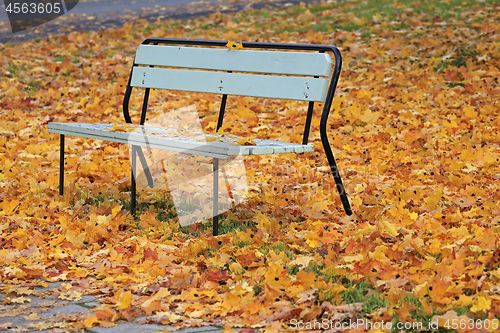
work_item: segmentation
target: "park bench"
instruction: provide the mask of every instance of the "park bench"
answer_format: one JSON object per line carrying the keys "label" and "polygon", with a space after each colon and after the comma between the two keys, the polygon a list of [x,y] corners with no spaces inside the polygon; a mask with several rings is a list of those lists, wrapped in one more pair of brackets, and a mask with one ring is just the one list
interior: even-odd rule
{"label": "park bench", "polygon": [[[342,63],[340,52],[335,46],[252,42],[240,42],[155,38],[148,38],[137,49],[124,97],[123,112],[127,126],[142,128],[142,133],[110,131],[111,124],[55,123],[48,123],[48,132],[60,134],[60,180],[59,193],[63,196],[64,174],[64,137],[68,135],[132,144],[131,162],[132,166],[131,189],[131,212],[135,216],[136,204],[136,186],[135,173],[137,156],[141,163],[150,187],[153,183],[141,146],[213,157],[214,198],[213,234],[218,235],[218,189],[219,159],[227,159],[235,155],[249,155],[312,152],[315,147],[307,144],[315,102],[324,103],[320,124],[320,137],[346,214],[353,214],[327,137],[327,122]],[[217,132],[222,125],[228,96],[234,95],[302,101],[308,103],[308,107],[302,143],[290,143],[267,140],[254,140],[254,145],[236,145],[232,142],[225,142],[224,136],[213,134],[218,140],[201,140],[195,136],[185,137],[173,130],[163,129],[163,133],[152,133],[145,123],[150,89],[162,89],[219,94],[222,96],[217,126]],[[133,125],[128,109],[131,93],[134,88],[145,88],[140,123]],[[334,55],[334,64],[329,53]]]}

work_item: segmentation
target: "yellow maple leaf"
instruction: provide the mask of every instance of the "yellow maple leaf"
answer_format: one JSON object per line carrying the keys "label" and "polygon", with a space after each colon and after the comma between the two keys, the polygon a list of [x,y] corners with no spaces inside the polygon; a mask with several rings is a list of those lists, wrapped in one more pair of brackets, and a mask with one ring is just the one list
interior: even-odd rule
{"label": "yellow maple leaf", "polygon": [[91,328],[100,322],[96,316],[92,316],[90,317],[85,319],[84,322],[84,326],[87,328]]}
{"label": "yellow maple leaf", "polygon": [[385,220],[383,220],[382,219],[381,224],[385,230],[384,231],[388,233],[390,236],[395,237],[399,234],[395,225]]}
{"label": "yellow maple leaf", "polygon": [[314,257],[310,256],[302,256],[290,262],[289,265],[293,267],[298,266],[299,269],[302,269],[306,267],[310,264],[311,261],[314,261]]}
{"label": "yellow maple leaf", "polygon": [[30,303],[31,301],[31,299],[23,296],[15,298],[14,298],[10,300],[10,303],[22,304],[26,303]]}
{"label": "yellow maple leaf", "polygon": [[88,104],[85,108],[87,109],[91,109],[97,107],[99,105],[100,99],[97,95],[94,99],[93,103],[92,104]]}
{"label": "yellow maple leaf", "polygon": [[307,272],[303,270],[300,270],[297,274],[297,281],[301,283],[304,286],[308,286],[306,287],[313,286],[314,284],[317,280],[316,275],[312,272]]}
{"label": "yellow maple leaf", "polygon": [[249,146],[255,146],[256,144],[253,140],[252,138],[242,138],[238,140],[238,145]]}
{"label": "yellow maple leaf", "polygon": [[361,254],[357,254],[359,255],[348,256],[344,256],[343,259],[346,263],[350,263],[359,261],[365,258],[365,256]]}
{"label": "yellow maple leaf", "polygon": [[98,165],[96,163],[92,162],[88,164],[88,166],[91,171],[95,171],[98,170]]}
{"label": "yellow maple leaf", "polygon": [[13,200],[7,200],[3,202],[1,206],[1,210],[7,214],[7,213],[11,213],[15,211],[18,206],[19,206],[21,202],[20,201],[16,199],[11,199]]}
{"label": "yellow maple leaf", "polygon": [[232,49],[243,49],[243,46],[241,41],[228,41],[228,43],[226,45],[227,48]]}
{"label": "yellow maple leaf", "polygon": [[132,295],[130,291],[125,291],[127,292],[121,292],[117,303],[116,304],[116,309],[120,310],[121,309],[126,309],[130,307],[132,303],[133,299],[132,300]]}
{"label": "yellow maple leaf", "polygon": [[155,317],[159,319],[157,320],[163,324],[167,324],[174,323],[184,318],[180,315],[178,315],[174,313],[168,312],[157,312],[155,316]]}
{"label": "yellow maple leaf", "polygon": [[381,114],[380,112],[373,112],[369,109],[368,109],[358,118],[361,120],[369,124],[373,124],[377,121]]}
{"label": "yellow maple leaf", "polygon": [[458,128],[459,127],[457,123],[455,123],[457,122],[453,120],[449,121],[445,120],[443,122],[443,126],[444,126],[449,129],[456,128]]}
{"label": "yellow maple leaf", "polygon": [[305,238],[306,242],[310,247],[317,248],[321,246],[322,244],[320,238],[319,233],[318,233],[314,231],[309,231],[305,233]]}
{"label": "yellow maple leaf", "polygon": [[370,258],[378,260],[382,262],[388,262],[390,261],[385,254],[385,252],[387,249],[387,247],[382,245],[378,245],[380,246],[377,246],[374,252],[369,252],[369,256]]}
{"label": "yellow maple leaf", "polygon": [[269,262],[269,268],[265,276],[266,282],[274,286],[282,286],[286,284],[288,279],[286,277],[287,273],[286,269],[282,266],[271,262],[270,264]]}
{"label": "yellow maple leaf", "polygon": [[79,248],[83,247],[85,239],[87,235],[84,231],[84,233],[80,233],[76,232],[76,234],[69,230],[67,230],[66,235],[66,240],[73,244],[75,247]]}
{"label": "yellow maple leaf", "polygon": [[463,111],[466,117],[473,119],[473,118],[477,118],[477,113],[473,107],[470,105],[468,105],[463,108]]}
{"label": "yellow maple leaf", "polygon": [[151,297],[142,304],[140,306],[143,308],[148,308],[152,303],[156,301],[160,301],[164,298],[168,297],[170,294],[168,288],[164,288],[162,287],[155,295]]}
{"label": "yellow maple leaf", "polygon": [[115,122],[110,130],[111,131],[120,132],[124,131],[127,132],[131,132],[135,131],[137,127],[131,126],[132,125],[127,123],[123,124],[116,124]]}
{"label": "yellow maple leaf", "polygon": [[409,216],[412,220],[416,220],[418,217],[419,216],[418,213],[414,212],[413,212],[409,214]]}
{"label": "yellow maple leaf", "polygon": [[414,293],[420,297],[423,297],[429,293],[429,286],[428,282],[425,282],[421,284],[416,286],[413,291]]}
{"label": "yellow maple leaf", "polygon": [[491,309],[491,300],[489,299],[487,299],[483,296],[479,296],[477,302],[472,306],[470,310],[475,313],[481,311],[486,311]]}
{"label": "yellow maple leaf", "polygon": [[114,131],[121,131],[128,127],[126,125],[113,123],[112,128],[109,130]]}
{"label": "yellow maple leaf", "polygon": [[118,205],[113,208],[112,209],[111,219],[113,219],[118,213],[121,209],[122,208],[121,205]]}
{"label": "yellow maple leaf", "polygon": [[39,320],[41,319],[38,315],[38,313],[34,312],[32,313],[28,316],[24,316],[24,320],[29,321]]}
{"label": "yellow maple leaf", "polygon": [[460,304],[460,306],[470,306],[473,302],[473,296],[461,295],[460,295],[458,300],[458,304]]}
{"label": "yellow maple leaf", "polygon": [[68,292],[64,292],[59,295],[59,299],[67,300],[72,301],[77,301],[81,300],[81,296],[82,294],[76,291],[70,291]]}
{"label": "yellow maple leaf", "polygon": [[239,263],[235,262],[229,265],[229,269],[231,273],[236,274],[243,274],[245,271],[243,267]]}
{"label": "yellow maple leaf", "polygon": [[220,332],[224,333],[236,333],[239,331],[234,330],[229,326],[226,325],[224,328],[225,329]]}
{"label": "yellow maple leaf", "polygon": [[194,310],[196,311],[189,312],[186,314],[190,317],[193,318],[199,318],[205,314],[206,312],[206,310]]}
{"label": "yellow maple leaf", "polygon": [[353,102],[349,108],[348,110],[351,116],[350,118],[349,116],[349,120],[352,122],[359,118],[359,117],[361,113],[361,108],[359,104],[357,102]]}

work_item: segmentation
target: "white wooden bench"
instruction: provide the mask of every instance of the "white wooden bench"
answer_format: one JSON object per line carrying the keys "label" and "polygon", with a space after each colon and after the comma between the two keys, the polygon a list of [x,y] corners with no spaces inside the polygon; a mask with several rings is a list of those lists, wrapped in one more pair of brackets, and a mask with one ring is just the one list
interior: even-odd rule
{"label": "white wooden bench", "polygon": [[[69,135],[132,144],[132,186],[131,211],[135,216],[136,194],[135,168],[138,155],[151,188],[153,181],[143,154],[141,147],[156,148],[212,157],[214,166],[214,202],[213,235],[218,234],[218,159],[227,159],[235,155],[249,155],[310,152],[315,150],[313,146],[307,144],[314,102],[324,103],[320,126],[320,136],[346,215],[352,213],[327,137],[326,125],[341,67],[341,54],[335,46],[273,43],[241,42],[242,49],[229,49],[226,41],[191,40],[181,39],[149,38],[145,40],[137,50],[124,98],[123,111],[128,131],[111,131],[113,124],[48,123],[48,132],[60,134],[60,182],[59,193],[63,196],[64,174],[64,136]],[[222,94],[217,130],[222,126],[226,103],[228,95],[235,95],[294,100],[309,102],[302,143],[290,143],[266,140],[254,140],[253,145],[237,145],[238,137],[192,133],[188,137],[180,135],[174,130],[153,128],[145,125],[149,94],[151,88]],[[127,108],[133,87],[146,88],[139,125],[133,125]],[[329,53],[334,55],[334,64]],[[213,141],[205,139],[213,136]]]}

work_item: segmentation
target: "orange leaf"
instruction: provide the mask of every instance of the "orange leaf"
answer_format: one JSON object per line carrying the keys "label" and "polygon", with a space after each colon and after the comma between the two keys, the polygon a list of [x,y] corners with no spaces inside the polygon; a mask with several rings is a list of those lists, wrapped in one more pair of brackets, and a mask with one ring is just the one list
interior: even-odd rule
{"label": "orange leaf", "polygon": [[97,324],[99,323],[99,321],[96,316],[91,316],[90,318],[86,318],[84,321],[84,326],[87,328],[91,328]]}
{"label": "orange leaf", "polygon": [[132,303],[133,299],[132,300],[132,295],[130,291],[126,291],[121,293],[117,303],[116,304],[116,309],[120,310],[122,309],[126,309],[130,307]]}

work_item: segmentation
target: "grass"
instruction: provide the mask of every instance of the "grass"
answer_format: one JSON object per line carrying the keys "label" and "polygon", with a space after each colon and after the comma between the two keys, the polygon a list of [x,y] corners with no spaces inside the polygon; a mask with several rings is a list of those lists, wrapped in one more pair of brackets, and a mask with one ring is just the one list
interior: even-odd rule
{"label": "grass", "polygon": [[[304,13],[308,10],[312,14],[308,21],[316,24],[307,27],[307,30],[311,29],[318,32],[345,31],[357,31],[361,32],[363,37],[368,38],[375,32],[374,25],[383,25],[394,31],[408,29],[407,19],[414,15],[424,16],[426,21],[432,25],[437,22],[446,21],[452,19],[460,19],[460,8],[471,6],[477,1],[467,0],[417,1],[413,0],[392,1],[386,0],[379,1],[375,0],[369,0],[359,1],[352,0],[339,2],[335,1],[330,3],[313,6],[307,8],[303,6],[294,6],[287,9],[286,16],[298,16]],[[292,27],[284,30],[291,31],[304,31],[304,27]],[[494,4],[495,0],[485,0],[485,3]],[[259,12],[263,17],[267,17],[268,12]],[[332,15],[332,10],[335,10],[335,16]]]}
{"label": "grass", "polygon": [[[235,233],[242,230],[255,227],[255,223],[246,220],[243,222],[228,218],[229,213],[224,213],[219,215],[218,228],[218,234],[221,235],[229,233]],[[189,226],[180,227],[179,231],[191,237],[198,237],[200,234],[209,233],[211,234],[213,225],[211,219],[204,221],[200,223],[196,223]],[[236,246],[243,247],[251,244],[244,242],[239,242]]]}
{"label": "grass", "polygon": [[[141,228],[138,222],[140,216],[146,212],[156,213],[159,221],[163,223],[168,223],[177,216],[174,204],[171,197],[164,191],[158,195],[156,199],[152,203],[148,203],[141,201],[142,191],[137,191],[136,210],[136,228],[146,233],[148,232]],[[131,210],[131,199],[123,195],[121,198],[116,198],[109,194],[100,192],[93,194],[88,191],[78,190],[75,199],[70,201],[70,207],[73,209],[77,201],[83,200],[83,204],[98,207],[105,204],[109,204],[109,202],[118,202],[124,210]],[[232,212],[228,211],[219,215],[218,228],[219,234],[234,233],[241,230],[245,230],[248,228],[255,228],[255,223],[250,219],[246,219],[242,222],[236,218]],[[197,237],[203,234],[212,232],[212,218],[201,222],[182,227],[177,230],[189,237]],[[238,247],[243,247],[248,244],[242,242]]]}
{"label": "grass", "polygon": [[372,285],[365,281],[350,281],[347,283],[347,290],[343,294],[342,300],[347,304],[364,302],[361,314],[370,314],[375,310],[387,306],[388,302],[384,300],[381,293],[376,290]]}
{"label": "grass", "polygon": [[468,48],[462,45],[455,48],[455,51],[448,57],[443,57],[440,63],[434,67],[434,71],[441,71],[449,68],[453,68],[468,67],[468,60],[472,60],[480,54],[474,49]]}
{"label": "grass", "polygon": [[34,80],[32,81],[31,81],[27,83],[28,89],[32,92],[34,92],[38,90],[39,85],[39,81]]}

